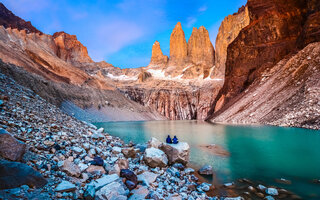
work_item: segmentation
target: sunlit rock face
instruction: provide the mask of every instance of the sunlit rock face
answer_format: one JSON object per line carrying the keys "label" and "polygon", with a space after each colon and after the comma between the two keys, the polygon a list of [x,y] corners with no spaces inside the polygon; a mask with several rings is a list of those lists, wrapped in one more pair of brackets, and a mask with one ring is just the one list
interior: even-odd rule
{"label": "sunlit rock face", "polygon": [[215,55],[215,66],[214,70],[212,74],[212,79],[213,77],[217,78],[224,79],[225,73],[225,67],[227,55],[227,48],[234,40],[238,35],[241,30],[249,24],[250,20],[249,16],[248,7],[241,7],[238,12],[232,15],[227,16],[222,22],[220,26],[215,45],[216,50]]}
{"label": "sunlit rock face", "polygon": [[263,71],[274,66],[278,62],[286,57],[291,56],[301,48],[305,47],[308,43],[320,40],[319,33],[319,24],[317,20],[319,1],[312,1],[296,0],[292,1],[280,0],[276,1],[272,0],[248,0],[247,5],[248,11],[250,18],[250,23],[242,29],[232,43],[228,44],[227,51],[225,79],[225,83],[214,103],[212,110],[216,112],[216,115],[236,103],[238,99],[254,81],[261,77]]}
{"label": "sunlit rock face", "polygon": [[211,68],[214,64],[214,49],[212,43],[211,43],[208,31],[207,31],[203,25],[199,29],[195,28],[193,28],[193,30],[189,40],[188,41],[188,53],[189,61],[194,64],[197,65],[205,65]]}
{"label": "sunlit rock face", "polygon": [[185,35],[180,22],[178,22],[172,32],[170,38],[170,56],[169,65],[175,65],[175,66],[179,65],[183,65],[188,62],[188,48],[186,40]]}
{"label": "sunlit rock face", "polygon": [[163,55],[162,51],[160,47],[160,43],[157,41],[153,44],[152,51],[152,55],[150,63],[150,65],[166,65],[168,61],[168,56]]}
{"label": "sunlit rock face", "polygon": [[53,36],[55,43],[57,47],[57,56],[62,59],[66,61],[71,63],[74,62],[85,63],[89,63],[93,62],[91,58],[89,57],[88,53],[87,48],[80,43],[75,35],[71,35],[64,32],[58,32],[53,35]]}

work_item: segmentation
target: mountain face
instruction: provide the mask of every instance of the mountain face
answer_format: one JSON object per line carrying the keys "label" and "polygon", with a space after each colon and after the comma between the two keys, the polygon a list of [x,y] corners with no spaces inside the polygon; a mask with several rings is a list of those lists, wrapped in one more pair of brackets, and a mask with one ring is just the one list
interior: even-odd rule
{"label": "mountain face", "polygon": [[239,9],[238,13],[236,13],[232,15],[227,16],[222,22],[219,28],[218,34],[216,39],[215,66],[212,76],[217,78],[224,79],[225,75],[225,68],[227,56],[227,49],[229,45],[233,42],[238,35],[241,30],[248,25],[249,25],[250,20],[248,8],[243,6]]}
{"label": "mountain face", "polygon": [[178,66],[183,65],[188,62],[188,48],[186,40],[185,35],[180,22],[179,21],[173,30],[170,37],[170,60],[169,65],[176,65]]}
{"label": "mountain face", "polygon": [[31,22],[27,22],[24,20],[20,18],[15,15],[10,11],[0,2],[0,25],[4,26],[6,28],[18,29],[19,30],[24,30],[28,33],[37,33],[42,34],[42,32],[32,26]]}
{"label": "mountain face", "polygon": [[168,56],[163,55],[162,51],[160,47],[160,43],[157,41],[153,44],[152,51],[152,55],[150,63],[150,65],[166,65],[168,61]]}
{"label": "mountain face", "polygon": [[[299,46],[305,46],[308,42],[320,40],[319,26],[315,23],[308,25],[309,21],[314,19],[317,14],[317,12],[307,7],[314,7],[316,1],[307,1],[311,4],[306,4],[304,0],[297,0],[291,1],[281,0],[277,1],[269,0],[248,0],[247,6],[250,18],[250,24],[243,28],[233,42],[228,46],[227,51],[225,84],[218,97],[215,102],[214,112],[218,111],[231,101],[234,101],[235,97],[244,91],[256,78],[261,76],[261,72],[266,69],[273,66],[286,56],[297,51]],[[229,106],[233,103],[231,102]]]}
{"label": "mountain face", "polygon": [[93,62],[91,58],[89,57],[88,53],[87,48],[80,43],[75,35],[70,35],[64,32],[58,32],[53,34],[53,36],[55,43],[57,47],[57,56],[65,61],[73,63],[73,62],[86,63],[91,63]]}

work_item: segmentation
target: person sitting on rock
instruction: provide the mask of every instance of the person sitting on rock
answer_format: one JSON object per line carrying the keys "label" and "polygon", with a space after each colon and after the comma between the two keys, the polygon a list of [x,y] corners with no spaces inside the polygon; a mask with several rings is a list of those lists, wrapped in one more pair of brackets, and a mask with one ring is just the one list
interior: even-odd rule
{"label": "person sitting on rock", "polygon": [[166,143],[172,144],[172,140],[169,134],[168,137],[166,139]]}
{"label": "person sitting on rock", "polygon": [[175,135],[174,138],[172,140],[173,144],[178,144],[178,142],[179,142],[177,137]]}

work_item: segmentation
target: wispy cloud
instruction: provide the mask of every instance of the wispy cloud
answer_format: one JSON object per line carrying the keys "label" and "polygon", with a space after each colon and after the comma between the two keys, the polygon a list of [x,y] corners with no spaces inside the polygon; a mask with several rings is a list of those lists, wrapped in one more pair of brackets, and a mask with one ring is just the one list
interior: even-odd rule
{"label": "wispy cloud", "polygon": [[198,12],[204,12],[209,8],[205,5],[201,6],[198,10]]}
{"label": "wispy cloud", "polygon": [[188,17],[186,26],[189,28],[193,26],[197,21],[197,19],[193,17]]}

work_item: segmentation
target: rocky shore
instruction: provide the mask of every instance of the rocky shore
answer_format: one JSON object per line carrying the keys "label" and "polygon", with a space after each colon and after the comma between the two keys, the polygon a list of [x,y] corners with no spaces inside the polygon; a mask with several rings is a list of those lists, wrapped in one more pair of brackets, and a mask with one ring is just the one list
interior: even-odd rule
{"label": "rocky shore", "polygon": [[[48,103],[34,92],[19,85],[13,80],[4,75],[0,74],[0,169],[0,199],[118,199],[168,199],[172,200],[187,199],[223,199],[228,200],[247,199],[247,197],[255,197],[273,199],[272,195],[285,198],[292,194],[283,190],[254,184],[245,179],[241,180],[242,184],[238,188],[238,183],[223,184],[224,194],[219,194],[214,186],[197,177],[197,172],[193,169],[186,166],[189,160],[189,147],[187,143],[181,142],[177,145],[165,144],[152,137],[147,144],[126,144],[119,138],[110,135],[92,125],[65,114],[57,107]],[[204,166],[198,173],[204,175],[213,175],[213,170],[211,166]]]}

